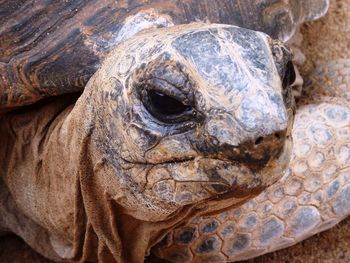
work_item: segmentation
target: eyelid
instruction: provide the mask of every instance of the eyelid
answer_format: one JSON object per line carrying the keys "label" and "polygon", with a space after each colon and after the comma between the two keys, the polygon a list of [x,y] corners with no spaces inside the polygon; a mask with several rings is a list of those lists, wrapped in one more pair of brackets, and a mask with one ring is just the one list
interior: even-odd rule
{"label": "eyelid", "polygon": [[163,79],[157,78],[151,78],[144,81],[143,84],[146,90],[154,90],[178,100],[184,104],[186,105],[190,105],[192,104],[187,95],[182,92],[179,88],[173,85],[167,81]]}

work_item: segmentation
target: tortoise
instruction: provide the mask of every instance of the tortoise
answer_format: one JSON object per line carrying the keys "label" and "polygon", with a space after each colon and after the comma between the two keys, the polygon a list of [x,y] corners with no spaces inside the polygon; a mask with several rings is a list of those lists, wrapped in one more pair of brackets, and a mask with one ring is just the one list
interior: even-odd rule
{"label": "tortoise", "polygon": [[[348,138],[345,125],[350,112],[345,98],[326,98],[335,90],[320,88],[322,96],[318,101],[314,95],[306,95],[304,104],[300,103],[294,120],[295,106],[291,89],[295,77],[291,51],[282,42],[289,40],[301,23],[324,15],[328,7],[327,0],[301,1],[238,1],[155,1],[71,1],[14,1],[1,4],[0,108],[2,112],[0,132],[1,152],[0,211],[3,216],[0,220],[0,233],[12,232],[19,236],[37,252],[54,261],[142,262],[152,246],[163,240],[154,250],[159,256],[171,260],[237,260],[253,251],[257,255],[266,249],[251,243],[252,232],[243,237],[241,230],[221,240],[234,252],[229,254],[219,246],[216,229],[234,219],[224,213],[238,214],[239,209],[246,209],[242,216],[247,219],[255,211],[252,203],[275,187],[288,188],[290,179],[304,180],[301,162],[306,158],[305,144],[319,150],[307,156],[316,157],[307,171],[315,176],[314,164],[337,179],[329,187],[335,201],[327,206],[340,208],[338,221],[348,213],[346,199],[348,195],[347,176],[342,173],[349,161],[346,156]],[[272,223],[260,224],[266,237],[272,236],[265,226],[281,231],[281,220],[276,217]],[[266,245],[270,251],[282,245],[276,232]],[[326,152],[341,160],[332,166],[321,161]],[[326,228],[312,228],[306,224],[302,237]],[[298,212],[296,216],[296,227],[305,227],[305,222]],[[295,209],[305,217],[311,214],[299,204]],[[296,185],[291,183],[289,196],[297,196]],[[184,232],[182,226],[187,223],[195,230]],[[197,250],[190,247],[197,239],[201,242]],[[329,143],[341,145],[332,153]],[[238,244],[244,251],[232,250],[232,244]],[[309,137],[302,136],[304,129],[311,130]],[[333,218],[325,212],[322,219]],[[204,231],[195,224],[208,226]]]}

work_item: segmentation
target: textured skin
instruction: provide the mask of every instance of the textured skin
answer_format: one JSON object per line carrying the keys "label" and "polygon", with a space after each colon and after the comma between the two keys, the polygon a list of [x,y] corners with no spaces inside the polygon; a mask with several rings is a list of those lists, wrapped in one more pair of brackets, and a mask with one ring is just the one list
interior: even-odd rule
{"label": "textured skin", "polygon": [[296,29],[303,21],[315,19],[323,15],[328,8],[329,0],[286,0],[225,0],[215,1],[209,0],[201,1],[197,0],[175,1],[144,0],[120,1],[109,0],[97,1],[59,1],[55,0],[25,1],[0,1],[0,111],[33,103],[43,98],[61,94],[82,91],[90,77],[99,67],[105,55],[123,40],[146,28],[155,27],[166,27],[175,24],[184,24],[200,21],[235,25],[265,32],[272,37],[285,41],[289,39]]}
{"label": "textured skin", "polygon": [[[37,263],[42,262],[48,262],[47,260],[43,259],[39,259],[38,256],[27,250],[31,248],[22,248],[24,244],[19,244],[13,241],[16,241],[12,239],[9,240],[11,241],[5,239],[7,243],[3,244],[3,247],[8,249],[6,250],[8,251],[2,252],[6,254],[4,256],[2,253],[3,259],[8,260],[8,259],[12,260],[9,262],[23,262],[23,261],[32,263],[37,262]],[[203,225],[203,224],[206,220],[205,219],[201,219],[202,224],[195,223],[192,224],[194,228],[199,229],[198,227]],[[241,215],[240,220],[235,220],[236,216],[233,216],[232,213],[229,213],[231,218],[234,218],[233,222],[241,221],[245,218],[244,215]],[[326,180],[329,182],[335,181],[340,178],[337,178],[337,175],[333,175],[331,180]],[[270,203],[272,204],[276,203],[276,199],[272,197],[266,197],[265,199],[273,200],[275,201]],[[245,228],[241,226],[237,226],[242,230],[243,234],[247,232]],[[250,208],[246,205],[244,205],[244,210],[241,211],[253,210]],[[326,80],[332,80],[332,78],[328,78],[326,75],[321,81]],[[328,67],[324,64],[323,68],[328,68],[330,71],[334,67]],[[182,251],[183,253],[183,248],[181,245],[179,249],[179,247],[176,248],[181,252]],[[15,246],[17,250],[14,250],[11,254],[11,249],[13,250],[14,249],[10,246]],[[327,98],[326,101],[331,102],[335,100]],[[324,205],[323,207],[329,210],[331,209],[330,205],[328,208]],[[339,189],[335,195],[339,195]],[[327,184],[327,183],[322,184],[325,185],[327,190]],[[236,224],[233,224],[236,225],[234,229],[238,229]],[[335,64],[341,64],[341,61],[339,61],[339,62]],[[274,215],[279,215],[275,211]],[[223,224],[219,220],[219,225]],[[280,202],[282,201],[277,201],[277,205]],[[210,237],[210,232],[208,236],[208,234],[205,235]],[[317,85],[317,81],[313,84]],[[269,191],[270,195],[273,192]],[[254,254],[258,251],[253,251]],[[19,251],[20,250],[23,252],[19,253]],[[215,262],[214,259],[213,261],[209,261],[211,262]],[[158,262],[164,262],[162,261],[155,261]],[[319,203],[317,207],[321,207],[319,205]],[[328,182],[328,186],[331,186],[330,185]],[[256,226],[254,229],[255,229],[256,232]],[[234,235],[231,232],[232,236]],[[328,193],[326,193],[327,197]],[[316,100],[319,101],[319,99]],[[276,187],[273,188],[276,189]],[[204,259],[203,262],[205,262]],[[212,234],[211,237],[213,236]],[[149,261],[152,262],[154,261]]]}
{"label": "textured skin", "polygon": [[[75,261],[126,262],[141,262],[148,251],[168,230],[198,214],[226,208],[251,198],[280,178],[290,159],[290,134],[293,112],[288,66],[291,58],[290,51],[279,41],[274,41],[263,33],[228,25],[195,23],[167,28],[148,30],[123,42],[111,52],[78,99],[72,95],[49,100],[4,114],[0,122],[0,168],[0,195],[0,229],[17,234],[38,252],[53,260],[64,259]],[[174,114],[165,113],[157,105],[164,100],[175,100],[187,110]]]}
{"label": "textured skin", "polygon": [[[5,114],[1,118],[1,171],[0,226],[2,232],[14,232],[39,252],[52,260],[140,262],[151,247],[171,228],[195,215],[227,208],[251,198],[278,179],[289,160],[289,139],[293,104],[290,96],[289,83],[283,85],[290,53],[279,41],[273,41],[262,33],[224,25],[196,23],[164,29],[149,30],[135,36],[139,31],[151,27],[165,27],[198,19],[213,22],[230,23],[222,19],[243,16],[241,22],[246,25],[261,26],[260,17],[276,22],[287,13],[292,25],[287,31],[277,31],[291,35],[299,22],[322,15],[327,6],[327,1],[321,1],[325,5],[304,6],[303,2],[261,2],[263,6],[253,5],[260,15],[247,11],[247,2],[234,2],[240,7],[237,15],[218,14],[211,19],[210,11],[222,10],[219,5],[214,9],[208,1],[198,5],[188,1],[178,9],[179,2],[164,3],[150,2],[150,6],[131,1],[123,6],[104,6],[105,2],[94,4],[78,1],[73,3],[55,2],[39,2],[31,9],[31,2],[21,4],[13,3],[17,14],[29,9],[33,11],[28,17],[3,21],[2,36],[1,88],[3,109],[29,104],[46,97],[80,90],[99,66],[105,54],[117,46],[91,80],[79,100],[68,96],[50,100]],[[151,91],[169,95],[192,109],[180,126],[177,122],[163,122],[150,112]],[[11,12],[4,8],[6,18]],[[188,16],[193,20],[181,20]],[[271,22],[265,31],[271,28]]]}
{"label": "textured skin", "polygon": [[154,250],[157,255],[172,262],[221,262],[234,261],[251,258],[269,252],[290,246],[312,235],[332,227],[350,214],[350,106],[347,96],[350,91],[350,59],[343,59],[319,66],[311,78],[313,87],[306,90],[304,97],[298,104],[292,135],[293,139],[293,151],[292,160],[288,169],[282,179],[264,191],[260,195],[241,206],[212,216],[197,217],[184,226],[175,230],[164,239]]}

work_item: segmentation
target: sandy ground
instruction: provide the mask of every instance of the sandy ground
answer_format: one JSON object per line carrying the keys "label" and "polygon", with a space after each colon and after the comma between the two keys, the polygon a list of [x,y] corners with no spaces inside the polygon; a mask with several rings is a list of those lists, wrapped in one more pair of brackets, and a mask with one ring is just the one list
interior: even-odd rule
{"label": "sandy ground", "polygon": [[310,73],[317,64],[340,58],[350,58],[350,0],[330,0],[331,2],[330,9],[327,15],[321,19],[317,21],[305,24],[302,28],[301,31],[304,37],[303,43],[301,49],[306,56],[306,62],[301,72],[306,76]]}
{"label": "sandy ground", "polygon": [[[301,48],[306,56],[307,61],[301,69],[301,73],[305,77],[310,73],[317,64],[339,58],[350,58],[350,0],[331,0],[331,4],[330,11],[327,16],[318,21],[304,25],[301,30],[304,36],[304,41]],[[268,262],[284,262],[289,263],[306,262],[350,262],[350,217],[332,229],[315,236],[290,248],[265,255],[247,262],[261,263]],[[19,263],[25,262],[38,263],[50,262],[31,251],[19,238],[13,237],[5,238],[0,240],[0,262]]]}

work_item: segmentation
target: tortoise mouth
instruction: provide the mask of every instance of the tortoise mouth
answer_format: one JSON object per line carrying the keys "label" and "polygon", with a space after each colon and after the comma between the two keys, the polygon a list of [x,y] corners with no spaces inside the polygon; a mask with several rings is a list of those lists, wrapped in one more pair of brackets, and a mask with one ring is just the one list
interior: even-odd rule
{"label": "tortoise mouth", "polygon": [[286,136],[280,151],[268,158],[264,155],[262,158],[246,157],[238,156],[240,157],[227,157],[218,152],[218,154],[202,155],[199,154],[195,156],[191,155],[189,156],[185,156],[181,158],[172,157],[172,159],[161,161],[134,161],[128,160],[120,156],[124,163],[134,165],[149,165],[153,166],[168,165],[175,165],[184,164],[200,159],[206,159],[216,161],[221,161],[226,163],[232,165],[238,166],[243,165],[256,172],[263,169],[267,166],[272,162],[276,161],[281,162],[280,157],[285,155],[287,152],[293,150],[288,146],[292,141],[290,136]]}
{"label": "tortoise mouth", "polygon": [[265,167],[257,171],[252,170],[247,163],[239,162],[235,162],[219,159],[200,156],[168,162],[153,164],[147,174],[147,183],[145,187],[145,191],[150,191],[159,196],[164,201],[170,201],[184,205],[210,199],[214,197],[224,198],[228,196],[232,197],[241,198],[254,195],[272,184],[282,177],[290,161],[291,151],[291,139],[286,139],[283,149],[275,158],[266,163]]}
{"label": "tortoise mouth", "polygon": [[273,166],[274,163],[279,163],[284,166],[289,163],[290,159],[285,157],[290,157],[292,150],[292,140],[290,136],[286,136],[284,141],[280,150],[274,154],[269,158],[265,156],[260,157],[262,158],[246,157],[241,156],[237,157],[228,157],[219,153],[214,155],[200,155],[181,158],[175,158],[172,160],[167,160],[159,162],[142,162],[138,164],[147,164],[156,166],[159,165],[175,165],[188,164],[191,162],[195,162],[196,160],[205,159],[209,161],[222,162],[226,164],[239,167],[244,166],[248,168],[253,172],[256,173],[269,167]]}

